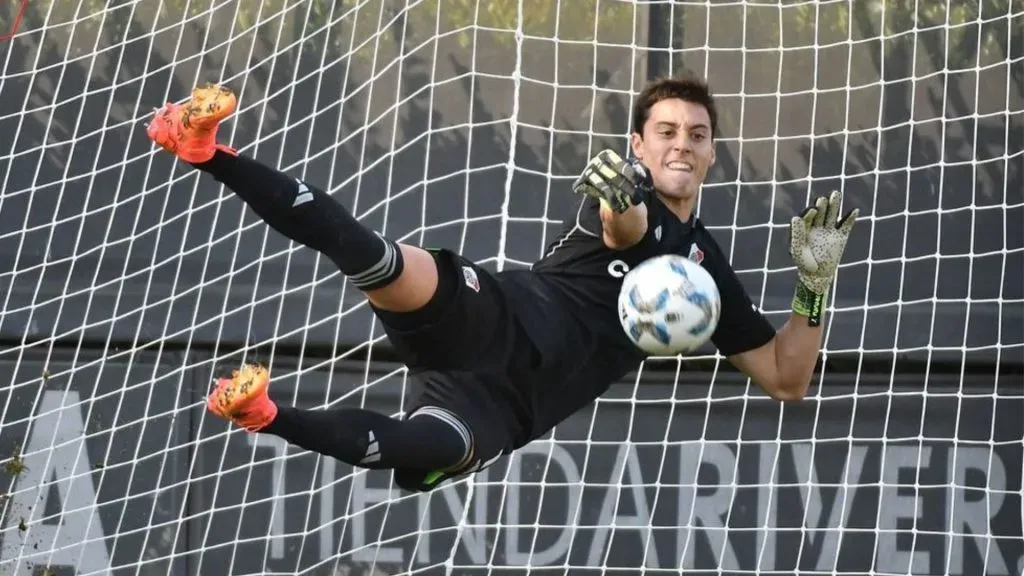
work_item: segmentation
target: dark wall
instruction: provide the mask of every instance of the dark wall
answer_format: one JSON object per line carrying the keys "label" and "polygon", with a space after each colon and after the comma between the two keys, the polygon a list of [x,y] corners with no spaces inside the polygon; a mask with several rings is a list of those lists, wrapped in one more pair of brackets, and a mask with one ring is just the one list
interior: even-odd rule
{"label": "dark wall", "polygon": [[232,193],[154,149],[143,133],[152,107],[186,97],[193,84],[221,81],[239,93],[241,110],[222,130],[222,139],[259,159],[326,188],[369,225],[403,241],[455,248],[495,269],[530,265],[553,238],[573,200],[567,187],[589,156],[605,145],[625,150],[632,98],[646,78],[688,68],[708,77],[719,94],[721,118],[719,158],[702,197],[699,213],[726,249],[753,297],[778,325],[787,315],[795,276],[787,249],[788,220],[815,196],[840,186],[861,214],[836,282],[835,303],[826,346],[829,351],[952,360],[1022,362],[1024,235],[1024,80],[1015,62],[1022,43],[1005,43],[1007,17],[985,29],[998,40],[979,56],[957,45],[946,51],[930,31],[916,36],[921,46],[879,41],[871,22],[855,24],[846,43],[790,24],[727,26],[731,9],[639,12],[636,19],[599,17],[598,46],[562,23],[556,46],[553,31],[534,24],[519,49],[510,33],[449,31],[457,12],[443,12],[439,25],[427,6],[405,13],[347,12],[317,15],[310,3],[280,14],[278,5],[267,2],[260,27],[244,29],[250,3],[187,14],[172,1],[159,15],[149,7],[123,6],[73,27],[52,24],[75,16],[55,7],[45,36],[39,33],[43,12],[29,8],[22,36],[6,45],[0,116],[0,164],[4,193],[0,216],[0,283],[5,298],[0,333],[9,339],[176,344],[201,347],[266,342],[345,349],[379,335],[360,299],[329,263],[269,232]]}
{"label": "dark wall", "polygon": [[[741,380],[699,372],[682,374],[679,386],[650,376],[640,388],[627,381],[541,439],[465,482],[419,497],[393,487],[389,473],[359,471],[268,437],[243,434],[205,413],[201,402],[216,361],[170,353],[143,353],[106,360],[84,352],[71,364],[71,354],[38,355],[0,363],[0,378],[26,384],[0,392],[0,404],[6,407],[0,453],[11,454],[22,443],[25,470],[11,479],[0,558],[6,574],[29,574],[32,566],[77,564],[81,573],[113,567],[112,574],[145,573],[199,574],[288,573],[336,574],[341,567],[379,570],[353,573],[391,574],[414,569],[443,575],[446,562],[471,575],[502,567],[567,565],[635,574],[639,566],[748,573],[756,568],[790,573],[796,570],[1020,575],[1024,554],[1021,523],[1022,402],[971,393],[994,388],[993,376],[931,377],[925,396],[919,382],[864,378],[857,396],[847,394],[849,379],[834,375],[804,403],[786,407],[748,390]],[[281,359],[274,366],[274,396],[300,406],[361,405],[394,414],[401,410],[406,381],[396,365],[339,363],[332,371],[301,369]],[[37,377],[46,365],[52,375],[44,383]]]}

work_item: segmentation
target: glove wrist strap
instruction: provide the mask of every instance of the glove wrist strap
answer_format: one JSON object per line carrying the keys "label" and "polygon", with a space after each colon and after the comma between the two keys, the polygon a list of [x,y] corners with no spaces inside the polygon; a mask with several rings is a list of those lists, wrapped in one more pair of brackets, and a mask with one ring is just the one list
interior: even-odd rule
{"label": "glove wrist strap", "polygon": [[820,294],[812,291],[805,285],[803,281],[798,280],[792,302],[792,311],[800,315],[808,317],[808,326],[816,327],[820,325],[824,306],[824,294]]}

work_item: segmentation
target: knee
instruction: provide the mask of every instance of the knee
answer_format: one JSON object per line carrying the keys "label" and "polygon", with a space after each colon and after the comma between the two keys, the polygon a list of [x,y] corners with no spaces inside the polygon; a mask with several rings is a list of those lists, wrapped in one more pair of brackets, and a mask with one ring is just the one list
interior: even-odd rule
{"label": "knee", "polygon": [[439,277],[438,267],[433,255],[425,249],[404,244],[396,244],[397,250],[395,261],[400,263],[393,280],[386,285],[372,290],[364,290],[366,297],[375,308],[394,313],[407,313],[421,309],[429,303],[438,289]]}

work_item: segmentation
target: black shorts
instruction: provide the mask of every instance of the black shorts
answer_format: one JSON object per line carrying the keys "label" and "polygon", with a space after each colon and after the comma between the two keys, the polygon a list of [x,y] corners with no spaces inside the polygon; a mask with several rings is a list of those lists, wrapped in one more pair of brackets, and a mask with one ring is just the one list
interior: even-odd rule
{"label": "black shorts", "polygon": [[384,329],[397,355],[410,369],[439,370],[458,370],[493,373],[504,373],[512,360],[516,339],[515,330],[508,304],[497,281],[491,273],[459,255],[447,250],[434,251],[439,274],[448,276],[447,283],[453,287],[439,317],[430,324],[421,324],[412,329],[404,329],[389,325],[385,317],[381,318]]}
{"label": "black shorts", "polygon": [[460,418],[473,434],[474,455],[469,464],[454,476],[477,471],[524,443],[529,426],[527,400],[515,384],[522,378],[522,360],[535,354],[532,344],[515,321],[499,282],[491,273],[456,253],[446,250],[434,252],[440,274],[448,274],[453,281],[454,290],[437,321],[411,329],[399,329],[382,320],[384,329],[395,352],[408,368],[412,384],[406,410],[409,415],[426,405],[441,408]]}

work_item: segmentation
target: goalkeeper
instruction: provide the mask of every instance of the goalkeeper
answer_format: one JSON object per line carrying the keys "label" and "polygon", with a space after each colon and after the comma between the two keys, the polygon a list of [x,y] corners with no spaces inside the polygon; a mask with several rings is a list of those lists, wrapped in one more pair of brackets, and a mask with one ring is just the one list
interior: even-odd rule
{"label": "goalkeeper", "polygon": [[366,228],[341,204],[309,182],[300,181],[241,154],[216,140],[217,125],[236,109],[236,97],[224,87],[197,88],[184,104],[168,104],[158,110],[146,133],[158,145],[227,186],[275,231],[327,256],[366,297],[416,384],[408,412],[402,419],[351,406],[309,411],[275,403],[268,394],[269,374],[262,366],[245,365],[219,381],[208,399],[208,410],[252,432],[276,435],[296,445],[366,469],[393,469],[396,485],[411,491],[429,491],[447,479],[475,472],[542,435],[605,392],[645,357],[623,332],[615,308],[624,273],[648,258],[669,253],[689,256],[710,271],[721,293],[721,319],[711,339],[716,348],[772,397],[784,401],[802,399],[812,376],[822,339],[821,317],[827,293],[858,213],[856,209],[839,221],[839,192],[821,198],[791,222],[790,241],[798,278],[789,319],[777,332],[753,305],[721,249],[693,213],[707,171],[714,163],[717,114],[712,94],[700,78],[670,78],[652,82],[640,93],[632,112],[631,161],[605,149],[592,159],[572,188],[583,197],[562,232],[532,269],[490,273],[454,252],[399,244]]}

